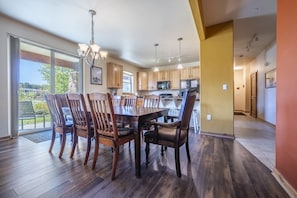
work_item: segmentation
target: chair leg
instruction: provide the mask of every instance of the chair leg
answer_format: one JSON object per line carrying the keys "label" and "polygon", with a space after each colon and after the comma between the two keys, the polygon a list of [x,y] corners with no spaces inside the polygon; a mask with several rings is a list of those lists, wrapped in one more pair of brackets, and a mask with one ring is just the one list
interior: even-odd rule
{"label": "chair leg", "polygon": [[166,148],[166,146],[165,148],[162,144],[161,149],[161,156],[164,156],[164,152]]}
{"label": "chair leg", "polygon": [[175,148],[175,157],[176,169],[176,173],[178,177],[182,177],[181,176],[180,161],[179,148],[180,147]]}
{"label": "chair leg", "polygon": [[86,138],[88,139],[87,142],[87,149],[85,158],[84,165],[86,165],[88,161],[90,151],[91,147],[91,137]]}
{"label": "chair leg", "polygon": [[186,144],[186,149],[188,160],[189,161],[191,161],[189,149],[189,144],[188,139],[187,137]]}
{"label": "chair leg", "polygon": [[118,145],[114,148],[113,159],[112,171],[112,175],[111,179],[114,180],[116,172],[118,160],[119,152],[119,147]]}
{"label": "chair leg", "polygon": [[43,128],[45,128],[45,116],[43,114]]}
{"label": "chair leg", "polygon": [[70,157],[70,158],[74,158],[73,157],[75,150],[78,140],[78,137],[76,133],[74,133],[73,138],[73,143],[71,152]]}
{"label": "chair leg", "polygon": [[149,152],[150,154],[149,142],[146,142],[145,153],[146,151],[146,167],[149,163]]}
{"label": "chair leg", "polygon": [[66,133],[63,133],[62,138],[61,147],[60,151],[59,158],[61,158],[63,153],[66,141]]}
{"label": "chair leg", "polygon": [[21,119],[21,130],[23,130],[23,119]]}
{"label": "chair leg", "polygon": [[95,142],[95,148],[93,160],[92,169],[94,169],[95,168],[98,155],[99,151],[99,142],[98,137],[96,137]]}
{"label": "chair leg", "polygon": [[52,135],[51,144],[50,145],[49,152],[51,152],[55,141],[56,134],[54,129],[53,128]]}

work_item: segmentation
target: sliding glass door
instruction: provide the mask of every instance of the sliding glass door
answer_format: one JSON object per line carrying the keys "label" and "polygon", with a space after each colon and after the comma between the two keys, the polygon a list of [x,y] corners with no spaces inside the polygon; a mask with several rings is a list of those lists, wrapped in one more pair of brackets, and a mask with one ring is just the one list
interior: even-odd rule
{"label": "sliding glass door", "polygon": [[60,93],[81,92],[82,86],[81,64],[79,58],[52,50],[47,48],[23,41],[20,41],[20,59],[19,74],[18,107],[18,115],[19,133],[29,133],[49,129],[51,125],[50,117],[44,97],[45,94],[50,93]]}

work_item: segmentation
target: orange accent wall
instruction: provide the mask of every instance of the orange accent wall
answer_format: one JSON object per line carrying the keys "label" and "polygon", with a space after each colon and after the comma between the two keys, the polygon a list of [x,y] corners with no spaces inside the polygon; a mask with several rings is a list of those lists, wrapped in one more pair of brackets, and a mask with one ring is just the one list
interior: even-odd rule
{"label": "orange accent wall", "polygon": [[297,1],[290,1],[278,0],[277,11],[277,108],[276,131],[276,168],[290,184],[297,191],[297,118],[296,120],[297,112],[297,21],[296,23],[297,15],[296,9],[297,7]]}

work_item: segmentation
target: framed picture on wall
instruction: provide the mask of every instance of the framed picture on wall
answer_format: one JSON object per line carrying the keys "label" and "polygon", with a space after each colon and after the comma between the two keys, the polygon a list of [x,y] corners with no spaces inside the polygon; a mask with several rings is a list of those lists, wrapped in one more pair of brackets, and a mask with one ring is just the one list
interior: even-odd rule
{"label": "framed picture on wall", "polygon": [[102,85],[102,69],[103,68],[99,67],[92,66],[90,69],[91,84]]}
{"label": "framed picture on wall", "polygon": [[276,69],[274,69],[265,73],[265,88],[272,88],[276,87]]}

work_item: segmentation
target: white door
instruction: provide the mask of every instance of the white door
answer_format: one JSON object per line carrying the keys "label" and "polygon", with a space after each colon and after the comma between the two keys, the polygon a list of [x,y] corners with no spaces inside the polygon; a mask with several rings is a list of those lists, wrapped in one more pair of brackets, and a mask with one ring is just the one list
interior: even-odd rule
{"label": "white door", "polygon": [[243,69],[239,69],[234,71],[234,104],[235,102],[234,109],[236,111],[245,111],[245,84],[244,71]]}

